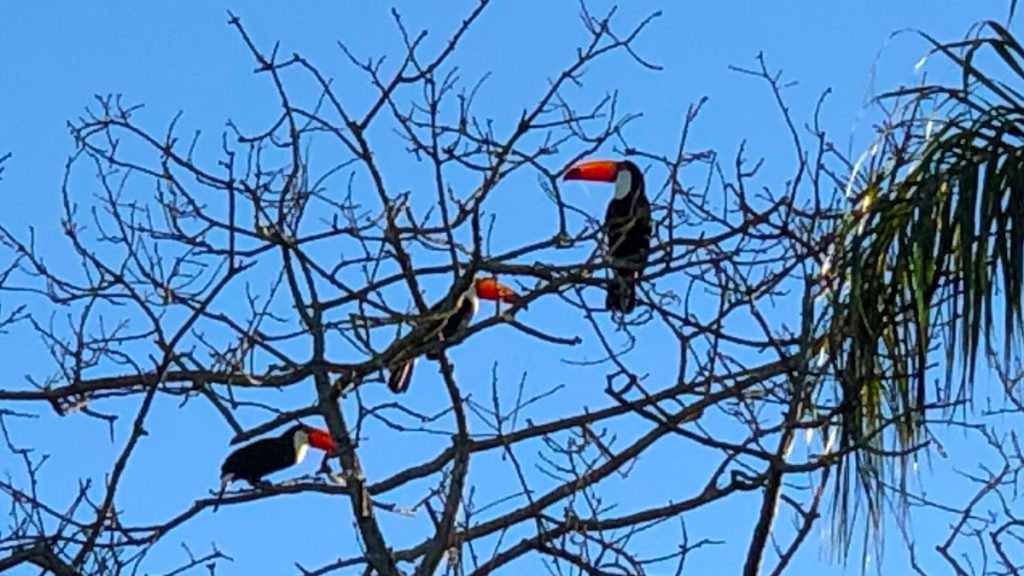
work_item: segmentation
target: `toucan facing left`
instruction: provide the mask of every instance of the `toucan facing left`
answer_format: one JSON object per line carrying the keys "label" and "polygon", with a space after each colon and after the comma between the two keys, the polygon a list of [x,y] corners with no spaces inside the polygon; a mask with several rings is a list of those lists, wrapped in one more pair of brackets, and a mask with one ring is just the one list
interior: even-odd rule
{"label": "toucan facing left", "polygon": [[236,450],[225,459],[221,469],[222,490],[233,481],[244,480],[255,488],[260,484],[263,477],[301,462],[310,445],[331,454],[334,450],[334,442],[329,432],[301,424],[296,424],[277,437],[258,440]]}
{"label": "toucan facing left", "polygon": [[628,315],[636,306],[636,288],[647,264],[652,236],[651,206],[645,192],[644,176],[638,166],[631,161],[593,160],[579,163],[570,168],[564,176],[564,180],[581,180],[614,183],[613,197],[607,208],[604,225],[606,237],[606,253],[610,261],[612,276],[607,288],[606,307]]}

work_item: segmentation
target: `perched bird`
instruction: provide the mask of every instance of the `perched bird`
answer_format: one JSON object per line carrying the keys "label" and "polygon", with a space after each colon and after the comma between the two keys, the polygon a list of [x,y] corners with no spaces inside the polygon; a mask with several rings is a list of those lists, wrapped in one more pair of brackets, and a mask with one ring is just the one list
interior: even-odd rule
{"label": "perched bird", "polygon": [[614,193],[606,212],[605,220],[606,248],[612,271],[612,278],[607,289],[606,308],[626,314],[632,312],[636,304],[636,286],[647,263],[652,235],[651,208],[646,194],[643,175],[638,166],[630,161],[595,160],[578,163],[567,171],[563,178],[567,180],[582,180],[614,183]]}
{"label": "perched bird", "polygon": [[334,442],[329,432],[301,424],[296,424],[277,437],[261,439],[239,448],[228,455],[221,468],[221,495],[231,482],[239,480],[247,481],[251,486],[256,487],[260,485],[264,476],[289,467],[302,461],[310,445],[328,453],[334,452]]}
{"label": "perched bird", "polygon": [[[467,291],[457,297],[454,308],[448,316],[439,319],[441,325],[436,329],[429,332],[428,339],[438,339],[442,341],[452,338],[458,332],[466,328],[478,309],[480,299],[510,303],[516,303],[520,296],[511,288],[499,282],[493,277],[476,278]],[[405,392],[410,382],[416,358],[414,357],[401,363],[391,370],[387,384],[393,393]],[[440,315],[444,312],[442,301],[430,308],[430,315]],[[436,360],[440,358],[439,351],[432,351],[425,354],[427,359]]]}

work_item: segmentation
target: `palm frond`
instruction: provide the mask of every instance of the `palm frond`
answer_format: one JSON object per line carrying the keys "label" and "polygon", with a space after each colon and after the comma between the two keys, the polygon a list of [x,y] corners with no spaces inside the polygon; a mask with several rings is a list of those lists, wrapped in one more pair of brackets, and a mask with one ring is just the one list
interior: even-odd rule
{"label": "palm frond", "polygon": [[[883,100],[896,103],[896,112],[883,130],[867,168],[854,176],[855,203],[839,224],[833,271],[845,286],[830,299],[831,322],[826,334],[832,354],[831,369],[840,391],[841,447],[852,454],[836,487],[835,509],[842,544],[849,544],[859,502],[864,501],[871,526],[879,529],[882,484],[906,481],[909,459],[922,440],[930,363],[942,358],[946,368],[935,398],[946,407],[971,398],[979,346],[1002,342],[1004,355],[1009,357],[1024,325],[1021,308],[1024,256],[1024,98],[1016,86],[1024,86],[1024,47],[1000,24],[987,21],[973,38],[944,45],[927,36],[933,53],[955,64],[961,73],[959,86],[925,85],[905,88],[882,95]],[[978,67],[981,60],[1002,65],[997,72]],[[942,343],[944,355],[934,355]]]}

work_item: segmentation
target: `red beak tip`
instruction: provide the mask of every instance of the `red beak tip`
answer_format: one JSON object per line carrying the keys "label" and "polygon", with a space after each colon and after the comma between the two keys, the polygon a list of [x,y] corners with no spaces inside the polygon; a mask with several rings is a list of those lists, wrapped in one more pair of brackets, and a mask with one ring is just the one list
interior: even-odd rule
{"label": "red beak tip", "polygon": [[331,454],[335,449],[335,445],[332,437],[329,432],[317,429],[314,429],[309,432],[309,442],[312,446]]}

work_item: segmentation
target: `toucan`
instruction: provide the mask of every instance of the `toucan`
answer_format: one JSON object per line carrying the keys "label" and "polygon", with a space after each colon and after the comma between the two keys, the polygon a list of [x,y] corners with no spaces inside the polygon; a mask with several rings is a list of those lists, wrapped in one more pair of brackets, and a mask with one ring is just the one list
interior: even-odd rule
{"label": "toucan", "polygon": [[[520,297],[513,289],[499,282],[493,277],[476,278],[466,292],[457,297],[453,311],[447,317],[442,319],[442,323],[438,329],[430,331],[430,340],[437,339],[443,341],[448,339],[467,327],[479,306],[478,299],[482,299],[516,304]],[[393,393],[401,393],[406,391],[410,381],[416,358],[412,357],[402,362],[391,370],[387,384]],[[428,316],[440,315],[444,312],[444,300],[431,307]],[[440,358],[439,351],[432,351],[425,354],[427,359],[436,360]]]}
{"label": "toucan", "polygon": [[652,231],[650,203],[645,194],[644,177],[638,166],[631,161],[594,160],[577,163],[564,174],[563,180],[582,180],[614,183],[614,195],[607,208],[605,219],[606,248],[613,276],[607,288],[606,305],[608,309],[626,314],[632,312],[636,304],[636,286],[643,274],[649,255]]}
{"label": "toucan", "polygon": [[329,432],[302,424],[296,424],[283,432],[280,436],[258,440],[235,450],[226,458],[221,468],[221,494],[231,482],[239,480],[247,481],[253,487],[259,486],[263,481],[263,477],[302,462],[310,445],[329,454],[333,452],[335,447],[334,442]]}

